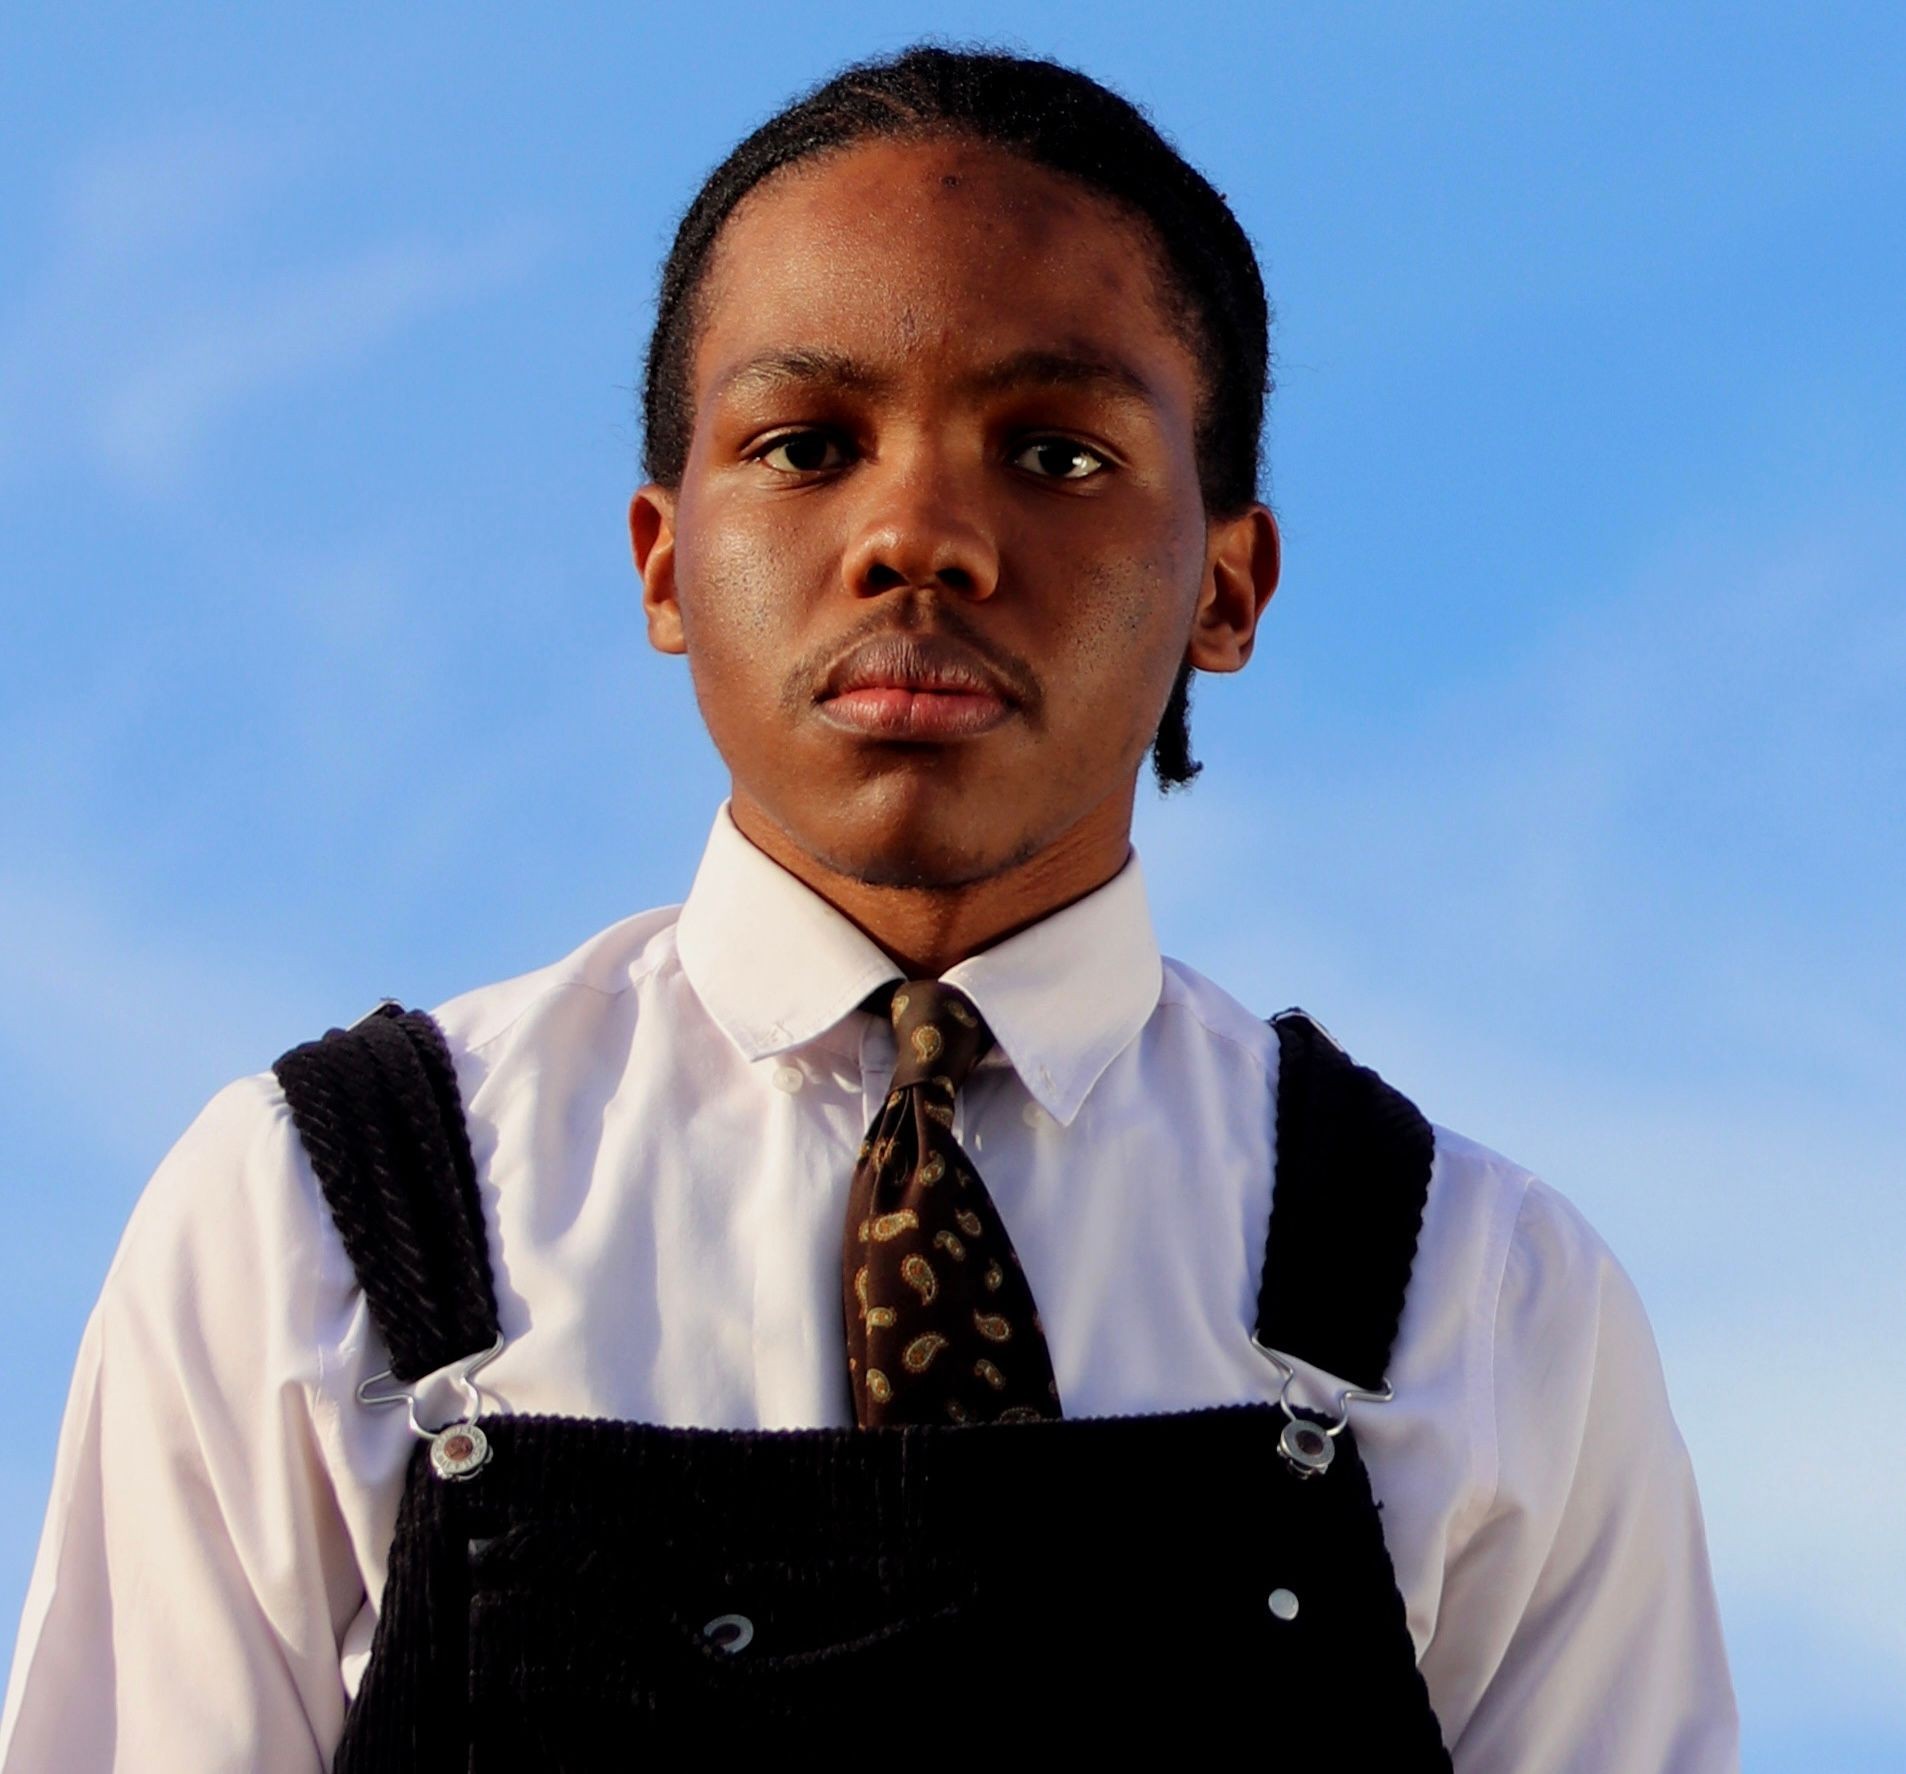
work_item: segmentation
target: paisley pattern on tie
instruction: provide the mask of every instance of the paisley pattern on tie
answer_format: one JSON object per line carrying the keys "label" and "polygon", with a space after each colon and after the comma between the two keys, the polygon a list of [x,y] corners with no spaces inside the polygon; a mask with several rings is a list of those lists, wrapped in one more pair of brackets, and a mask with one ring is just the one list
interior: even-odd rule
{"label": "paisley pattern on tie", "polygon": [[862,1145],[850,1192],[844,1244],[843,1294],[852,1396],[860,1426],[1033,1421],[1062,1415],[1048,1347],[1028,1283],[991,1197],[951,1132],[956,1094],[992,1043],[992,1035],[969,999],[937,981],[913,981],[895,990],[889,1007],[898,1058],[891,1092]]}

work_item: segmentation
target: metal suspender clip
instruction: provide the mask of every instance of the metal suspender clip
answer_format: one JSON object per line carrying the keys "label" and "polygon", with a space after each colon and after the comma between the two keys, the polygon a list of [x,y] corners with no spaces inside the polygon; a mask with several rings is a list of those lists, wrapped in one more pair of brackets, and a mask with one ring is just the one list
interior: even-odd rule
{"label": "metal suspender clip", "polygon": [[1354,1402],[1389,1403],[1395,1395],[1387,1378],[1377,1390],[1345,1386],[1337,1392],[1333,1420],[1322,1424],[1295,1414],[1290,1397],[1296,1373],[1294,1360],[1264,1343],[1253,1331],[1251,1342],[1278,1370],[1283,1377],[1277,1403],[1288,1419],[1277,1444],[1282,1459],[1301,1478],[1311,1478],[1327,1471],[1335,1455],[1334,1441],[1349,1421],[1348,1406]]}
{"label": "metal suspender clip", "polygon": [[355,1390],[359,1403],[372,1407],[405,1405],[410,1432],[430,1444],[430,1464],[441,1479],[458,1480],[470,1477],[488,1462],[491,1450],[487,1437],[475,1420],[483,1410],[483,1396],[473,1376],[497,1357],[507,1342],[500,1332],[491,1347],[440,1370],[452,1375],[469,1408],[464,1416],[438,1429],[428,1429],[418,1421],[416,1387],[392,1385],[377,1391],[394,1377],[388,1368],[364,1380]]}

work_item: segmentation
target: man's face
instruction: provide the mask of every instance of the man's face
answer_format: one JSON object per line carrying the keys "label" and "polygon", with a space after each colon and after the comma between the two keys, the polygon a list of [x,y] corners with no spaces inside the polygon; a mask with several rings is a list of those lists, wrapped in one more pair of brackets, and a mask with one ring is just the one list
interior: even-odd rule
{"label": "man's face", "polygon": [[1274,577],[1242,590],[1205,521],[1193,447],[1199,388],[1191,350],[1163,307],[1153,248],[1122,212],[1068,180],[971,140],[864,144],[779,174],[748,196],[723,229],[706,282],[692,371],[693,431],[681,486],[638,493],[631,516],[654,644],[688,657],[702,713],[733,778],[734,817],[746,833],[774,833],[833,872],[880,885],[952,886],[985,879],[1098,826],[1122,848],[1136,780],[1180,662],[1235,669]]}

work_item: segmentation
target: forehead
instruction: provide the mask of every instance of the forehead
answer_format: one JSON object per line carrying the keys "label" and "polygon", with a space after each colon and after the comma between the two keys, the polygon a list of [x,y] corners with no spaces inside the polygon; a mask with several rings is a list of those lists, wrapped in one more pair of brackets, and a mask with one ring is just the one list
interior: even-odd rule
{"label": "forehead", "polygon": [[719,384],[724,366],[776,347],[843,347],[860,356],[948,369],[1029,349],[1056,349],[1128,361],[1189,410],[1196,374],[1151,232],[1138,217],[1074,180],[967,137],[861,143],[775,174],[743,200],[720,233],[703,290],[695,364],[697,394]]}

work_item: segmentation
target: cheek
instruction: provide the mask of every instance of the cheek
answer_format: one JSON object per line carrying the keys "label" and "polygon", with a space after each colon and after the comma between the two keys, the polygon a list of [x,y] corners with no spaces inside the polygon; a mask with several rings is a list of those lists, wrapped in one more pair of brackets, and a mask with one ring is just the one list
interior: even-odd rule
{"label": "cheek", "polygon": [[1084,570],[1078,609],[1088,617],[1067,638],[1072,670],[1067,674],[1081,689],[1074,719],[1124,735],[1126,752],[1149,744],[1186,647],[1202,555],[1189,562],[1181,550],[1166,548],[1155,557],[1096,562]]}
{"label": "cheek", "polygon": [[788,644],[802,596],[796,584],[800,567],[785,539],[717,509],[688,513],[677,558],[677,584],[689,664],[697,685],[758,678],[788,663]]}

